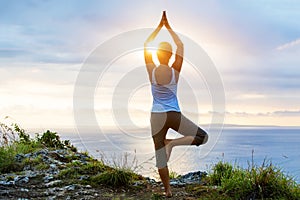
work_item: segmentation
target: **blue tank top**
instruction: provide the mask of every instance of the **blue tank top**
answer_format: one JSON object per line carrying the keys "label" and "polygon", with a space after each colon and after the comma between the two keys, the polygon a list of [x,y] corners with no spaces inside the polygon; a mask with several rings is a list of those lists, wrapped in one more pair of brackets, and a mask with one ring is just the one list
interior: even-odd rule
{"label": "blue tank top", "polygon": [[150,112],[154,112],[158,113],[172,111],[180,112],[180,109],[178,104],[177,95],[177,85],[175,77],[175,72],[173,68],[172,69],[172,77],[170,83],[165,85],[161,85],[157,84],[155,77],[155,67],[152,72],[152,80],[151,87],[153,99],[152,111]]}

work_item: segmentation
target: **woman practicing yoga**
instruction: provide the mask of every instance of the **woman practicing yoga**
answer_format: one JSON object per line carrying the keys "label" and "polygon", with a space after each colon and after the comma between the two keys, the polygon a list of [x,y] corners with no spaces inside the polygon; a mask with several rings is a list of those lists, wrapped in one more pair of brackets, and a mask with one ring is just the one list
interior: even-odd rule
{"label": "woman practicing yoga", "polygon": [[[156,164],[161,179],[165,189],[165,194],[167,198],[172,196],[170,185],[169,172],[167,164],[171,154],[173,147],[181,145],[196,145],[198,146],[207,142],[208,138],[207,133],[183,115],[180,110],[177,98],[177,85],[183,61],[183,50],[184,52],[183,44],[176,33],[173,31],[168,22],[165,11],[164,12],[159,25],[149,37],[144,44],[144,54],[146,66],[152,90],[153,102],[151,114],[151,130],[154,143],[156,159]],[[151,52],[147,50],[148,43],[153,41],[163,26],[165,26],[173,39],[177,47],[174,63],[169,68],[169,61],[172,55],[172,46],[167,42],[160,42],[157,52],[157,57],[161,65],[156,66],[153,61]],[[174,139],[166,139],[166,135],[169,128],[173,129],[183,135],[183,137]]]}

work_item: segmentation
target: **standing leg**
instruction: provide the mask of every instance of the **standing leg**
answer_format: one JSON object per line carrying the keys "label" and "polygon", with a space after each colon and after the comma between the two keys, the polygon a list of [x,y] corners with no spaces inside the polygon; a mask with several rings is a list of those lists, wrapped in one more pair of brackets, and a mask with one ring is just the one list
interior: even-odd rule
{"label": "standing leg", "polygon": [[156,163],[161,180],[164,186],[165,192],[166,197],[170,197],[172,196],[170,184],[169,172],[167,164],[167,158],[165,146],[164,142],[168,129],[165,125],[166,125],[166,117],[167,117],[166,113],[152,113],[151,116],[151,131],[155,149]]}
{"label": "standing leg", "polygon": [[166,197],[170,197],[172,196],[170,184],[169,171],[167,166],[163,168],[159,168],[158,171],[161,179],[164,186],[165,192]]}

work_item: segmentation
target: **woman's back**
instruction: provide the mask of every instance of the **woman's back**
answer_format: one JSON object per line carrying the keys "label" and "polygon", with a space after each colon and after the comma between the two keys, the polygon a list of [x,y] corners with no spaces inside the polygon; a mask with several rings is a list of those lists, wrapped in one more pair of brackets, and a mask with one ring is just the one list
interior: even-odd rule
{"label": "woman's back", "polygon": [[[167,66],[162,67],[154,68],[152,72],[152,79],[151,88],[152,92],[153,100],[152,112],[164,112],[173,111],[180,112],[180,109],[178,104],[177,95],[177,82],[175,76],[175,71],[174,69]],[[158,70],[163,70],[160,72],[155,73]],[[161,78],[158,81],[157,78]],[[166,76],[168,77],[164,77],[164,75]]]}
{"label": "woman's back", "polygon": [[159,85],[165,85],[170,84],[174,77],[174,79],[177,84],[178,76],[175,74],[177,74],[174,69],[168,66],[164,65],[159,65],[159,66],[153,69],[151,79],[152,84],[154,80],[152,79],[155,79],[155,83]]}

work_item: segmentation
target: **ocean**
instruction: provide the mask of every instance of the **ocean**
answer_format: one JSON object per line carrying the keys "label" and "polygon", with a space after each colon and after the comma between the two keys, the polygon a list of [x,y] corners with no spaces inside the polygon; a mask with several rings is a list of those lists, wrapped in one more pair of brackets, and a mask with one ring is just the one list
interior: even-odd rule
{"label": "ocean", "polygon": [[[220,161],[226,161],[244,168],[247,168],[253,164],[260,166],[265,162],[272,162],[272,164],[282,169],[287,175],[291,176],[300,184],[300,128],[286,127],[225,127],[219,134],[212,133],[208,143],[199,147],[193,146],[185,146],[175,147],[172,152],[170,160],[168,164],[170,170],[179,174],[184,174],[193,171],[210,171],[213,165]],[[145,176],[149,176],[157,179],[158,175],[156,171],[154,153],[154,148],[151,135],[150,130],[141,129],[141,131],[137,130],[126,132],[111,130],[102,131],[102,133],[66,133],[62,135],[62,139],[69,139],[80,151],[88,151],[90,155],[98,159],[102,159],[107,163],[113,165],[133,168],[137,172]],[[173,131],[169,131],[167,137],[172,138],[180,137],[180,135]]]}

